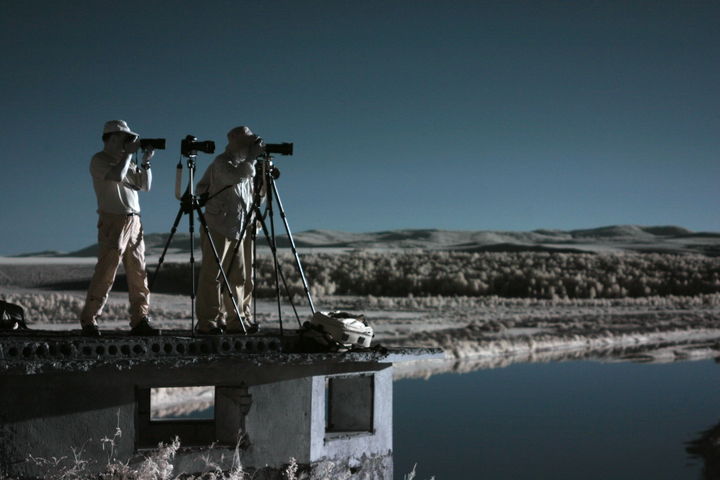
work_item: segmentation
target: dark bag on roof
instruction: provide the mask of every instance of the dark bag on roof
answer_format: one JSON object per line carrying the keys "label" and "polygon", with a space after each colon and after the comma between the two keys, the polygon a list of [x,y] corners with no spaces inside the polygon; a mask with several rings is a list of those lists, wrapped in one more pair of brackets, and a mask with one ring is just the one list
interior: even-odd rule
{"label": "dark bag on roof", "polygon": [[0,300],[0,330],[12,330],[27,329],[24,317],[24,311],[21,306],[7,302],[3,300]]}

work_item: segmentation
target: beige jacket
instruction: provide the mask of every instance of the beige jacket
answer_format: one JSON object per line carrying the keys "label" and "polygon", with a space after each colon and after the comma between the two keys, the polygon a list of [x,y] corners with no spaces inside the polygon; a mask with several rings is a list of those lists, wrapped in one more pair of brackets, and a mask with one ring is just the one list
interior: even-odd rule
{"label": "beige jacket", "polygon": [[142,169],[131,162],[126,174],[121,180],[112,178],[113,169],[119,165],[123,160],[115,157],[104,151],[100,151],[93,156],[90,163],[90,173],[92,177],[98,205],[98,213],[124,214],[135,213],[140,213],[140,208],[137,191],[150,191],[152,176],[150,169]]}
{"label": "beige jacket", "polygon": [[200,195],[208,192],[210,197],[205,206],[205,216],[209,228],[214,231],[230,239],[239,239],[240,231],[251,206],[253,198],[253,178],[255,174],[255,169],[252,161],[245,160],[241,161],[226,152],[217,156],[208,168],[197,186],[196,193]]}

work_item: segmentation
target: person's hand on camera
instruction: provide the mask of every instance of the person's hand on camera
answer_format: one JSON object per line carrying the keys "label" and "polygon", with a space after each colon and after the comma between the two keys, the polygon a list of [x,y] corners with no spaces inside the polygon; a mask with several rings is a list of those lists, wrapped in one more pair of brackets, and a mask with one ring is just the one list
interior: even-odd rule
{"label": "person's hand on camera", "polygon": [[126,143],[125,142],[124,148],[125,152],[129,154],[135,153],[139,148],[140,147],[140,143],[138,138],[135,138],[135,139]]}
{"label": "person's hand on camera", "polygon": [[154,156],[154,149],[152,146],[148,146],[144,151],[142,161],[142,166],[145,170],[150,168],[150,161]]}
{"label": "person's hand on camera", "polygon": [[262,138],[256,136],[254,142],[252,142],[248,148],[248,153],[247,160],[251,161],[256,159],[258,157],[263,153],[265,148],[265,144]]}

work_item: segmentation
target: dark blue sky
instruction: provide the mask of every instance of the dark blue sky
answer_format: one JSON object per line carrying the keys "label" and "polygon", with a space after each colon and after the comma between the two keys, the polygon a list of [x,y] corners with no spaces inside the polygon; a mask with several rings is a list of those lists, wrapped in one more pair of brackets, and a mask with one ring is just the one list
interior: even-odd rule
{"label": "dark blue sky", "polygon": [[[169,147],[155,157],[153,191],[141,197],[146,232],[167,232],[179,207],[172,193],[180,139],[188,134],[215,141],[222,151],[228,129],[244,123],[271,142],[294,141],[295,156],[276,158],[283,173],[278,183],[293,231],[320,229],[363,231],[411,228],[532,230],[538,228],[574,229],[613,224],[677,224],[696,230],[720,231],[720,92],[720,1],[224,1],[184,2],[28,1],[4,0],[0,6],[0,83],[3,168],[0,255],[52,249],[69,251],[95,242],[96,205],[88,169],[90,156],[101,148],[100,134],[104,121],[121,117],[145,137],[167,137]],[[213,157],[201,154],[198,163],[200,176]]]}

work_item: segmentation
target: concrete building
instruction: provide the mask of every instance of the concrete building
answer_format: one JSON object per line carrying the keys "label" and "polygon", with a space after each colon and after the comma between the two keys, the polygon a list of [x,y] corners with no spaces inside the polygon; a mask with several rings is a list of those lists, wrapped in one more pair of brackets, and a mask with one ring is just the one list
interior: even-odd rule
{"label": "concrete building", "polygon": [[[271,479],[293,459],[311,476],[329,467],[357,478],[392,478],[392,362],[403,357],[438,356],[438,351],[411,349],[390,351],[383,349],[337,353],[309,353],[298,335],[194,337],[187,335],[135,338],[118,333],[93,339],[61,333],[36,332],[31,335],[14,333],[0,338],[0,472],[6,476],[47,478],[42,461],[65,456],[72,463],[78,450],[88,472],[103,472],[109,464],[127,463],[132,468],[139,468],[149,455],[157,455],[158,443],[170,444],[178,436],[181,445],[172,458],[175,473],[204,471],[214,465],[226,471],[241,465],[248,471],[260,470]],[[203,387],[211,407],[201,418],[159,417],[156,413],[162,395],[187,392],[187,387]]]}

